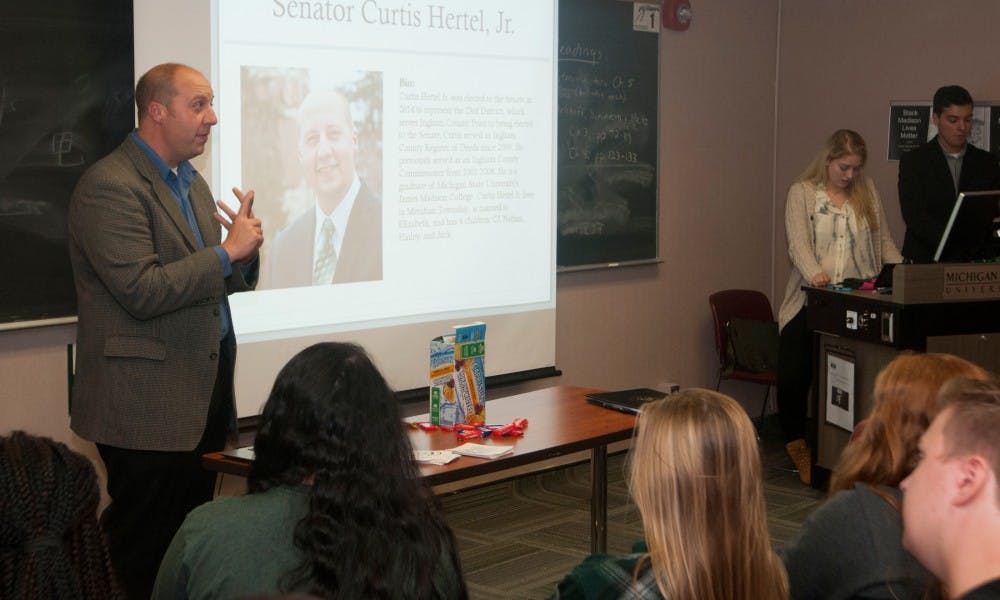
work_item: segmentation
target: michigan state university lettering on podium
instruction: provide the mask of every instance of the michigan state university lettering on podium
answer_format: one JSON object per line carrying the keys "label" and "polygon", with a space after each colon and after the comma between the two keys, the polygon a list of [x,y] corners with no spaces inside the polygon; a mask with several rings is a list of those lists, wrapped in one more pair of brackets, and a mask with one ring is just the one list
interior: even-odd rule
{"label": "michigan state university lettering on podium", "polygon": [[1000,298],[1000,264],[960,264],[956,265],[946,265],[944,269],[942,287],[942,298],[950,300],[959,299],[993,299]]}

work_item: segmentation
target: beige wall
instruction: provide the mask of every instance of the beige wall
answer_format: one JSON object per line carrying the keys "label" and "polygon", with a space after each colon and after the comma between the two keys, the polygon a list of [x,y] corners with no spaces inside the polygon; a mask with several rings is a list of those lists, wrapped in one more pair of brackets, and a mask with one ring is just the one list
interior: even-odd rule
{"label": "beige wall", "polygon": [[56,326],[0,332],[0,434],[20,428],[39,435],[48,436],[66,443],[72,448],[92,458],[101,474],[103,470],[95,446],[70,433],[68,411],[67,345],[75,341],[75,326],[71,325]]}
{"label": "beige wall", "polygon": [[[788,186],[818,150],[827,135],[839,128],[854,128],[866,138],[869,150],[867,174],[873,178],[882,198],[890,228],[897,245],[901,246],[905,229],[899,209],[897,193],[897,162],[887,160],[888,118],[890,101],[930,101],[936,88],[954,83],[966,87],[977,101],[1000,102],[1000,72],[994,66],[1000,47],[995,29],[1000,20],[1000,3],[995,0],[957,0],[946,2],[931,0],[785,0],[781,10],[778,90],[779,110],[776,171],[782,211]],[[786,254],[778,251],[775,256],[776,283],[780,294],[791,268]],[[780,211],[774,224],[779,249],[786,248],[783,215]]]}
{"label": "beige wall", "polygon": [[[1000,1],[966,0],[944,3],[937,0],[759,0],[704,0],[694,3],[694,22],[687,32],[662,32],[660,42],[660,253],[664,261],[658,265],[562,274],[558,280],[557,364],[564,372],[561,382],[607,388],[651,386],[670,381],[687,386],[714,386],[715,363],[707,295],[730,286],[764,290],[778,305],[788,271],[782,218],[786,186],[829,132],[842,125],[856,128],[869,139],[872,157],[869,167],[885,198],[893,232],[899,240],[902,232],[895,195],[895,164],[884,160],[889,100],[927,100],[938,85],[960,81],[982,100],[1000,100],[1000,78],[990,64],[998,46],[991,30],[1000,19]],[[69,441],[76,449],[89,447],[68,432],[66,414],[65,344],[73,338],[73,326],[0,333],[0,431],[19,427]],[[759,409],[759,387],[735,383],[724,386],[752,411]],[[942,26],[960,41],[952,45],[934,32]],[[515,388],[533,388],[558,382],[550,379]]]}
{"label": "beige wall", "polygon": [[[714,291],[730,287],[756,288],[770,295],[771,281],[773,210],[772,154],[777,2],[773,0],[753,2],[734,1],[694,2],[694,22],[687,32],[661,32],[660,49],[659,247],[662,264],[618,270],[560,274],[558,284],[557,365],[564,371],[564,381],[606,388],[652,386],[669,380],[685,386],[715,386],[716,362],[707,296]],[[750,411],[759,405],[759,386],[730,383],[723,389],[747,398]]]}

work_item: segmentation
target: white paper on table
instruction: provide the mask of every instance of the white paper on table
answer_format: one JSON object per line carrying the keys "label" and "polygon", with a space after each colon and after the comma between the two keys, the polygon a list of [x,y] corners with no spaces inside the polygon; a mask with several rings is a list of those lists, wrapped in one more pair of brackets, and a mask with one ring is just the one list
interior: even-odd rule
{"label": "white paper on table", "polygon": [[253,446],[246,446],[248,447],[233,448],[222,451],[223,455],[251,462],[255,461],[255,452]]}
{"label": "white paper on table", "polygon": [[466,443],[451,450],[458,454],[475,457],[492,459],[503,455],[512,451],[514,447],[506,445],[489,445],[470,443]]}
{"label": "white paper on table", "polygon": [[439,465],[445,465],[459,458],[459,455],[450,450],[414,450],[414,455],[417,462]]}

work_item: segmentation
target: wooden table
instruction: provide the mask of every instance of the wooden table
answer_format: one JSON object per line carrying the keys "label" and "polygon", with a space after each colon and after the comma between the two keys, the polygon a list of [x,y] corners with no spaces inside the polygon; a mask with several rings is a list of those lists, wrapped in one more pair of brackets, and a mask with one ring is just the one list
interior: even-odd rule
{"label": "wooden table", "polygon": [[[430,485],[437,485],[500,472],[510,469],[585,450],[591,451],[591,552],[606,551],[607,529],[607,444],[630,438],[635,420],[633,416],[592,405],[586,401],[584,394],[601,390],[571,386],[556,386],[487,402],[487,422],[491,424],[507,424],[515,418],[528,418],[528,425],[521,438],[489,438],[475,441],[489,445],[511,445],[511,452],[495,459],[482,459],[463,456],[447,465],[420,464],[420,471]],[[452,432],[427,432],[412,429],[408,434],[415,450],[449,450],[460,444]],[[211,453],[204,456],[203,464],[208,469],[224,473],[247,476],[250,462],[225,456],[220,453]],[[410,422],[427,421],[425,414],[405,419]]]}

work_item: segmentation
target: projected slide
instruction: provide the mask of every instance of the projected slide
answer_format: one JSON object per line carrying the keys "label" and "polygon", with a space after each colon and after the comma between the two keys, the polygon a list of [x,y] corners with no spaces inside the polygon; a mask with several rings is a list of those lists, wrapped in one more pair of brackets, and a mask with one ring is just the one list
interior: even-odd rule
{"label": "projected slide", "polygon": [[255,212],[263,221],[267,241],[261,251],[261,284],[256,293],[231,296],[240,343],[444,319],[537,310],[554,307],[553,269],[555,12],[552,2],[444,0],[429,3],[365,1],[219,0],[216,18],[216,104],[220,117],[214,150],[218,160],[218,191],[237,186],[256,190]]}

